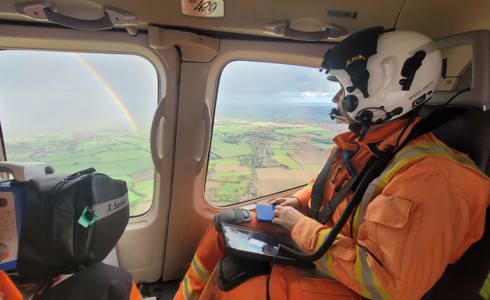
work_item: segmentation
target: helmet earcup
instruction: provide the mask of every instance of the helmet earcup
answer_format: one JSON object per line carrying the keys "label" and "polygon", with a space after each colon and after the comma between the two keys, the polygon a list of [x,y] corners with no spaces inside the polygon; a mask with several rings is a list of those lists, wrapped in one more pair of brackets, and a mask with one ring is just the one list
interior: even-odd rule
{"label": "helmet earcup", "polygon": [[347,96],[343,98],[341,104],[344,110],[349,113],[355,111],[358,105],[358,98],[354,95],[347,95]]}

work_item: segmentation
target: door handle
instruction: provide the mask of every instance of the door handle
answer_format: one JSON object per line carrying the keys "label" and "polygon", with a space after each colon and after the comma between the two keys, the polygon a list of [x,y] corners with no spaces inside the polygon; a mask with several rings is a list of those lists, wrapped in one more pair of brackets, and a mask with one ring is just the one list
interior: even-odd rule
{"label": "door handle", "polygon": [[197,163],[196,174],[199,174],[202,170],[204,166],[204,163],[207,152],[210,146],[211,123],[211,119],[209,106],[205,100],[204,104],[203,109],[202,115],[203,113],[204,129],[205,133],[204,134],[204,138],[203,145],[201,150],[201,154],[199,158],[197,158]]}
{"label": "door handle", "polygon": [[[156,171],[159,173],[162,166],[162,162],[165,155],[164,151],[162,149],[162,145],[165,146],[163,142],[163,137],[160,142],[160,137],[162,137],[164,131],[165,119],[164,115],[165,111],[165,99],[163,99],[158,105],[155,111],[151,126],[150,135],[150,147],[152,160]],[[157,133],[160,132],[160,134]]]}

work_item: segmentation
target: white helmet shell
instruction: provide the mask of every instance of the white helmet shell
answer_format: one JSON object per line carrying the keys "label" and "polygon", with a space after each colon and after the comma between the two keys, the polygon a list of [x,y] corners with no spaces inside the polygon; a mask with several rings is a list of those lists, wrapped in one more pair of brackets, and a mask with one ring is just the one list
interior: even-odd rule
{"label": "white helmet shell", "polygon": [[[367,122],[371,124],[381,124],[400,117],[406,114],[430,99],[442,74],[442,60],[440,51],[435,48],[431,39],[417,32],[405,31],[390,31],[379,34],[375,53],[368,57],[358,54],[345,56],[345,68],[327,67],[328,78],[339,82],[344,90],[345,99],[341,100],[342,108],[352,120],[359,122]],[[363,60],[368,73],[367,86],[367,93],[363,92],[361,88],[356,88],[351,79],[355,75],[352,71],[348,72],[349,65],[356,63]],[[328,51],[324,63],[328,60]],[[342,63],[337,63],[338,67]]]}

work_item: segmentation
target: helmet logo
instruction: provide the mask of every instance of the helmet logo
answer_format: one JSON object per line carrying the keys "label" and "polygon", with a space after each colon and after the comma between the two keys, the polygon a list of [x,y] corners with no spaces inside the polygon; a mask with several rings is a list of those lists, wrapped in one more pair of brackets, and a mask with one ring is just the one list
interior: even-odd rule
{"label": "helmet logo", "polygon": [[348,59],[346,62],[345,68],[347,69],[351,64],[358,61],[362,61],[362,60],[366,61],[366,58],[361,54],[357,54]]}

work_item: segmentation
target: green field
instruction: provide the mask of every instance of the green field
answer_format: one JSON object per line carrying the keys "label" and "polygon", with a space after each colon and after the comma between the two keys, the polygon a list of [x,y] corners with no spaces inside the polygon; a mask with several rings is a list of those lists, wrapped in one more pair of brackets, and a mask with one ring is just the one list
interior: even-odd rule
{"label": "green field", "polygon": [[[273,173],[266,173],[279,180],[283,179],[298,178],[297,185],[301,185],[305,177],[303,164],[295,158],[297,154],[301,154],[308,150],[304,156],[315,155],[315,157],[310,157],[310,170],[312,161],[318,161],[318,169],[322,166],[325,158],[333,142],[331,140],[338,132],[331,129],[303,124],[260,123],[241,122],[236,120],[216,122],[214,128],[206,184],[206,199],[216,205],[225,205],[264,196],[258,188],[259,181],[268,178],[261,178],[258,174],[260,170],[273,170]],[[312,176],[317,175],[313,173],[306,176]]]}
{"label": "green field", "polygon": [[54,167],[56,172],[68,174],[91,167],[116,179],[126,180],[128,186],[131,215],[137,215],[143,213],[150,207],[153,195],[153,167],[151,159],[147,132],[132,134],[124,132],[113,131],[101,133],[75,133],[59,132],[33,137],[17,137],[13,140],[6,140],[7,156],[10,161],[17,161],[24,162],[33,161],[51,163]]}
{"label": "green field", "polygon": [[289,169],[300,169],[301,165],[291,157],[291,154],[295,152],[294,150],[277,149],[273,149],[273,159],[277,161],[280,165],[284,166]]}

